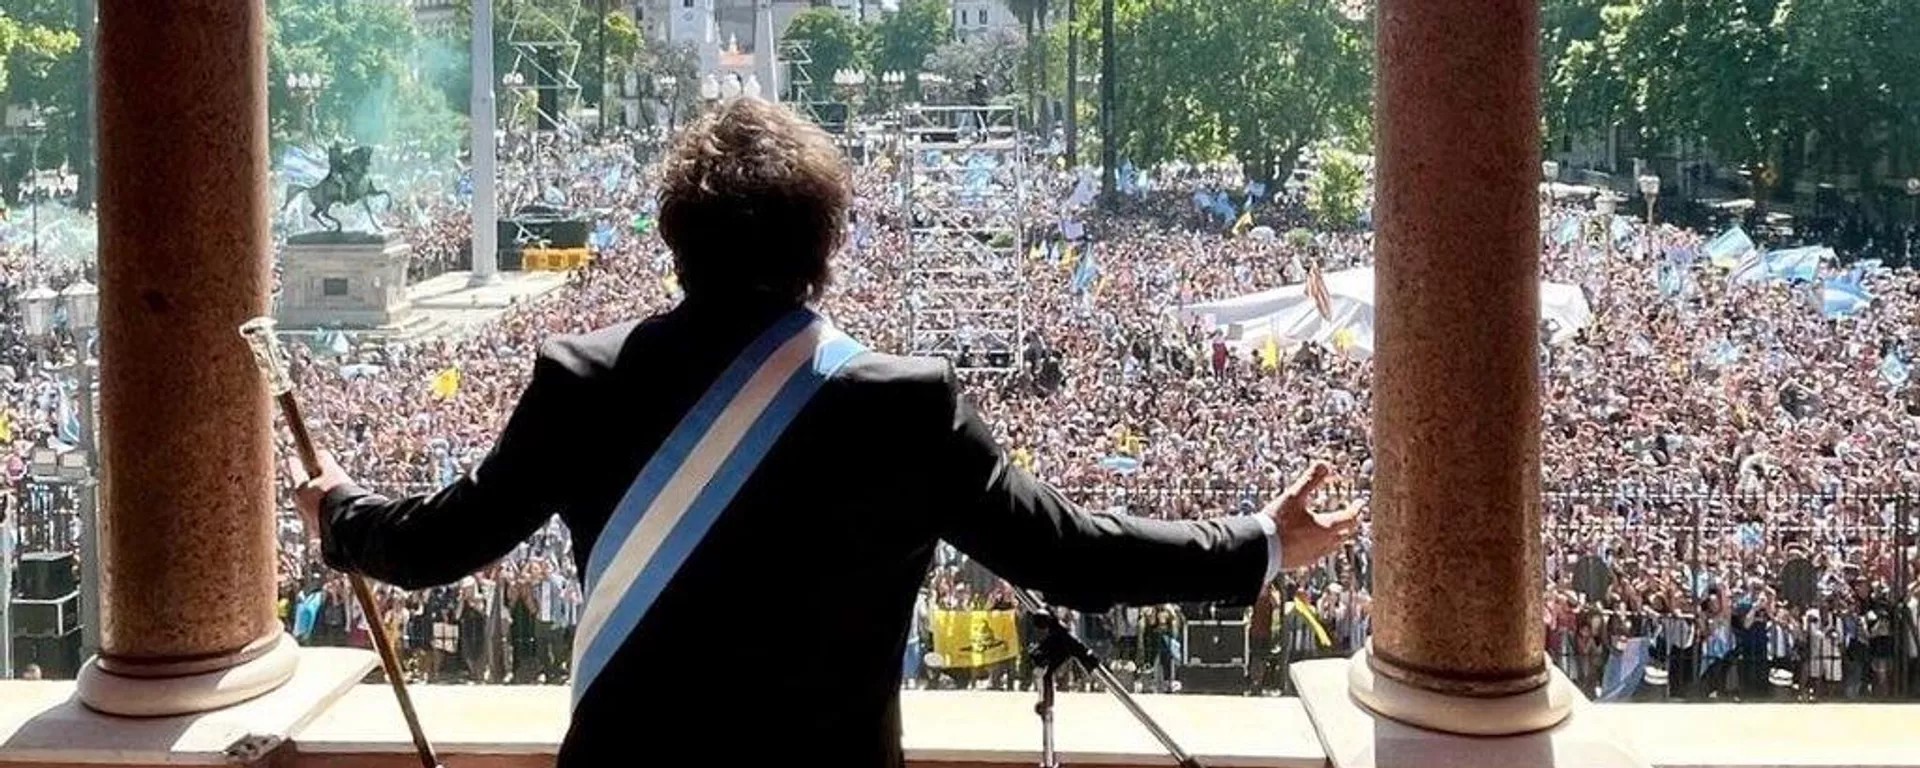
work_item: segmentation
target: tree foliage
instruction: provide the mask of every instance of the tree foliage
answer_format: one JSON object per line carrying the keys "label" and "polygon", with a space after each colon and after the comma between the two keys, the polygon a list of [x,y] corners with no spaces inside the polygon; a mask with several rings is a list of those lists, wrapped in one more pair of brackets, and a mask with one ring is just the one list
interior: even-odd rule
{"label": "tree foliage", "polygon": [[[428,48],[415,32],[409,8],[386,0],[276,0],[269,5],[269,124],[280,138],[290,139],[309,134],[318,142],[339,137],[373,145],[415,141],[432,150],[450,150],[461,133],[461,121],[448,106],[442,92],[415,76],[415,64]],[[312,125],[307,125],[306,98],[288,87],[287,76],[296,73],[314,73],[323,76],[326,85],[313,98]]]}
{"label": "tree foliage", "polygon": [[[1120,154],[1137,163],[1238,158],[1254,178],[1273,179],[1307,142],[1334,136],[1363,137],[1368,131],[1372,86],[1372,20],[1348,18],[1336,0],[1241,0],[1225,3],[1208,0],[1119,0],[1116,9]],[[1083,40],[1099,40],[1097,13],[1081,18]],[[1095,41],[1082,50],[1098,50]]]}
{"label": "tree foliage", "polygon": [[8,0],[5,9],[0,9],[0,115],[8,105],[37,105],[46,124],[46,132],[36,138],[38,152],[21,149],[0,170],[0,195],[11,197],[19,180],[24,179],[36,155],[41,168],[57,166],[66,158],[77,111],[79,60],[73,54],[79,42],[73,28],[70,3],[47,0]]}
{"label": "tree foliage", "polygon": [[1365,194],[1365,174],[1359,159],[1350,153],[1338,149],[1322,148],[1318,154],[1317,169],[1308,186],[1307,205],[1317,224],[1324,229],[1339,230],[1349,229],[1357,223]]}
{"label": "tree foliage", "polygon": [[843,13],[830,7],[814,7],[801,12],[794,17],[785,34],[785,39],[805,42],[811,62],[807,67],[814,80],[808,95],[811,99],[824,100],[832,98],[832,75],[839,70],[858,67],[863,52],[864,32],[862,27]]}
{"label": "tree foliage", "polygon": [[888,14],[873,27],[869,51],[869,71],[874,72],[900,71],[910,74],[909,89],[916,92],[919,87],[917,75],[930,55],[952,36],[948,4],[942,0],[901,0],[898,10]]}
{"label": "tree foliage", "polygon": [[1012,94],[1018,92],[1018,77],[1027,49],[1020,33],[1002,28],[988,33],[953,41],[939,47],[925,62],[925,69],[945,78],[962,92],[977,77],[983,78],[991,94]]}
{"label": "tree foliage", "polygon": [[1547,116],[1550,136],[1596,136],[1617,123],[1637,132],[1647,155],[1665,153],[1679,141],[1696,142],[1724,164],[1774,170],[1767,177],[1789,179],[1802,169],[1871,174],[1882,158],[1914,174],[1917,159],[1911,149],[1920,139],[1920,51],[1911,42],[1920,38],[1920,3],[1895,0],[1549,0],[1546,11],[1550,26],[1545,47]]}

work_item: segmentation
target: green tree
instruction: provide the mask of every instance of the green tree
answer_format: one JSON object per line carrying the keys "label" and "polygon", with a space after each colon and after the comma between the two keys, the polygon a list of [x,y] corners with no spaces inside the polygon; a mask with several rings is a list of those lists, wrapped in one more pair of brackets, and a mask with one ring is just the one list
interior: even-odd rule
{"label": "green tree", "polygon": [[814,7],[801,12],[794,17],[785,34],[785,39],[804,43],[811,61],[807,68],[813,78],[807,97],[814,100],[834,100],[832,75],[839,70],[858,67],[862,55],[864,29],[841,12],[831,7]]}
{"label": "green tree", "polygon": [[[1641,156],[1655,157],[1673,150],[1679,142],[1701,145],[1710,157],[1789,187],[1799,173],[1860,174],[1864,189],[1884,159],[1911,175],[1916,169],[1915,145],[1920,133],[1920,55],[1910,43],[1920,35],[1920,5],[1894,0],[1551,0],[1545,42],[1548,137],[1599,137],[1618,124],[1638,135]],[[1761,182],[1754,193],[1765,197],[1773,184]]]}
{"label": "green tree", "polygon": [[873,27],[869,52],[871,72],[901,71],[910,74],[908,88],[911,94],[918,95],[920,86],[917,76],[929,56],[952,36],[948,5],[944,0],[901,0],[897,10],[889,14]]}
{"label": "green tree", "polygon": [[1322,229],[1340,230],[1349,229],[1357,223],[1365,192],[1365,175],[1358,158],[1350,153],[1336,149],[1324,148],[1318,154],[1317,171],[1309,183],[1307,206]]}
{"label": "green tree", "polygon": [[1026,50],[1026,43],[1019,34],[1006,29],[996,31],[950,42],[938,48],[925,62],[926,71],[939,75],[956,84],[969,84],[977,77],[983,78],[990,94],[1012,94],[1017,92],[1016,82]]}
{"label": "green tree", "polygon": [[11,158],[0,171],[0,196],[11,199],[20,180],[24,179],[36,155],[41,168],[59,166],[66,158],[75,116],[80,73],[77,58],[72,55],[78,44],[71,17],[71,4],[37,0],[9,0],[6,9],[0,9],[0,115],[9,106],[37,106],[46,124],[45,132],[37,138],[37,152],[24,145],[9,147]]}
{"label": "green tree", "polygon": [[[1198,161],[1237,158],[1251,177],[1268,181],[1285,173],[1301,146],[1328,137],[1362,138],[1369,134],[1372,80],[1372,20],[1349,17],[1337,0],[1240,0],[1228,4],[1203,0],[1120,0],[1116,10],[1117,59],[1122,63],[1117,79],[1119,153],[1140,165],[1176,159]],[[1086,49],[1097,49],[1098,19],[1080,21]]]}
{"label": "green tree", "polygon": [[[276,0],[269,5],[269,124],[281,140],[310,136],[319,142],[337,137],[368,144],[418,143],[431,150],[449,151],[458,140],[461,124],[440,93],[416,76],[414,64],[423,47],[414,30],[410,9],[387,0]],[[296,73],[321,74],[326,86],[310,97],[288,88],[287,76]]]}

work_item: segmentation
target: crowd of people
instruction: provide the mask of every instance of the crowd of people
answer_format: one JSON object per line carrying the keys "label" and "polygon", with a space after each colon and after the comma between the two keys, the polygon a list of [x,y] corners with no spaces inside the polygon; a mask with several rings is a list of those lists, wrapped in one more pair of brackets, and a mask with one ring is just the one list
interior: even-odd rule
{"label": "crowd of people", "polygon": [[[1911,263],[1864,265],[1858,275],[1872,302],[1843,318],[1822,311],[1819,282],[1736,281],[1703,250],[1710,233],[1633,221],[1616,230],[1585,200],[1543,199],[1542,279],[1581,287],[1594,318],[1567,342],[1542,345],[1544,522],[1549,656],[1589,691],[1619,699],[1664,690],[1678,697],[1884,697],[1920,689],[1895,673],[1920,674],[1912,617],[1919,600],[1908,493],[1920,482],[1920,389],[1906,374],[1920,317],[1920,283]],[[1244,347],[1178,307],[1303,282],[1311,271],[1370,265],[1373,243],[1364,228],[1262,238],[1193,205],[1193,192],[1245,189],[1236,171],[1210,167],[1156,168],[1154,185],[1099,213],[1072,201],[1080,176],[1034,160],[1021,180],[997,169],[994,189],[1025,185],[1027,246],[1016,249],[1026,323],[1017,373],[964,373],[974,402],[1017,462],[1088,508],[1169,519],[1250,513],[1314,458],[1338,468],[1337,495],[1364,499],[1371,483],[1369,361],[1310,343],[1276,353]],[[388,493],[428,492],[475,466],[500,430],[543,340],[665,310],[678,299],[669,253],[651,232],[652,188],[630,140],[600,143],[570,138],[508,152],[502,175],[502,203],[545,201],[587,214],[600,234],[596,257],[556,291],[468,332],[406,343],[326,343],[296,348],[297,380],[317,438],[362,483]],[[555,523],[511,556],[454,586],[411,593],[383,590],[385,618],[419,680],[561,683],[581,594],[567,532]],[[913,295],[896,156],[883,153],[856,169],[856,218],[823,311],[875,350],[907,352]],[[1349,652],[1367,637],[1371,562],[1364,534],[1343,558],[1287,576],[1254,611],[1248,687],[1281,691],[1287,660]],[[73,356],[79,339],[29,346],[0,303],[0,348],[10,410],[8,471],[21,489],[25,448],[59,438],[70,408],[51,369],[33,362],[43,349]],[[291,514],[283,520],[282,616],[303,643],[366,645],[367,625],[339,576],[323,569]],[[1196,607],[1167,606],[1072,618],[1149,689],[1175,690],[1184,664],[1182,624]],[[399,227],[421,255],[414,277],[461,266],[466,246],[463,182],[406,195]],[[923,593],[913,649],[930,649],[924,620],[936,610],[1011,608],[1006,591],[958,552],[943,551]],[[1310,223],[1298,189],[1276,189],[1249,204],[1250,220],[1279,233]],[[908,658],[909,686],[1022,685],[1021,674],[945,669]],[[7,253],[0,288],[67,281]],[[1066,220],[1081,234],[1072,251],[1097,257],[1098,277],[1083,281],[1060,230]],[[1856,265],[1831,262],[1821,276],[1840,275]]]}

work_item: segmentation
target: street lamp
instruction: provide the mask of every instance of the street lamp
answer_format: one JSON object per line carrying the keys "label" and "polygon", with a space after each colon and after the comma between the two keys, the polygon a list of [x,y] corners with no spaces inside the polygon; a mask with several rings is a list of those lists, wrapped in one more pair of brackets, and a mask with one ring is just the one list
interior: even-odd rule
{"label": "street lamp", "polygon": [[53,326],[53,317],[60,294],[43,285],[39,285],[21,294],[16,300],[17,308],[22,318],[25,333],[30,339],[41,340],[50,336]]}
{"label": "street lamp", "polygon": [[46,123],[43,113],[37,104],[30,104],[23,107],[12,107],[7,110],[7,124],[13,133],[30,136],[30,155],[27,182],[22,188],[22,197],[29,203],[31,219],[31,252],[33,263],[38,263],[39,248],[38,203],[43,191],[38,172],[38,152],[46,131]]}
{"label": "street lamp", "polygon": [[757,77],[757,74],[749,74],[741,83],[741,96],[750,99],[759,99],[762,94],[762,87]]}
{"label": "street lamp", "polygon": [[1637,184],[1646,202],[1646,221],[1645,252],[1649,258],[1653,255],[1653,243],[1655,212],[1655,203],[1661,189],[1661,179],[1657,175],[1651,174],[1638,176]]}
{"label": "street lamp", "polygon": [[660,75],[655,79],[656,93],[666,94],[665,104],[668,114],[668,135],[674,134],[676,128],[677,94],[678,80],[674,75]]}
{"label": "street lamp", "polygon": [[1552,182],[1557,180],[1559,175],[1560,165],[1557,161],[1549,159],[1543,161],[1541,165],[1542,169],[1543,179],[1548,182]]}
{"label": "street lamp", "polygon": [[[42,284],[23,292],[15,299],[24,332],[41,357],[57,330],[63,315],[66,329],[75,338],[78,355],[63,371],[63,377],[74,383],[78,400],[74,404],[77,433],[71,436],[74,449],[62,452],[51,445],[34,449],[29,467],[36,481],[73,486],[80,505],[81,533],[80,549],[82,587],[81,610],[83,656],[93,654],[99,646],[97,509],[93,468],[95,449],[93,422],[94,361],[89,358],[92,337],[98,325],[99,291],[92,283],[80,278],[59,293]],[[10,635],[0,628],[0,639]],[[0,559],[0,572],[8,565]],[[0,573],[0,585],[8,580]]]}
{"label": "street lamp", "polygon": [[324,75],[312,72],[290,72],[285,80],[289,94],[301,101],[304,131],[308,136],[308,140],[312,142],[317,126],[317,100],[319,93],[327,87],[328,81]]}
{"label": "street lamp", "polygon": [[1649,174],[1638,177],[1637,182],[1638,187],[1646,201],[1647,213],[1647,223],[1650,227],[1654,222],[1654,206],[1661,189],[1661,179],[1656,175]]}
{"label": "street lamp", "polygon": [[731,73],[720,81],[720,95],[723,100],[730,101],[742,95],[742,83],[738,75]]}
{"label": "street lamp", "polygon": [[718,78],[712,72],[703,76],[700,86],[700,95],[703,101],[709,109],[721,98],[722,88]]}

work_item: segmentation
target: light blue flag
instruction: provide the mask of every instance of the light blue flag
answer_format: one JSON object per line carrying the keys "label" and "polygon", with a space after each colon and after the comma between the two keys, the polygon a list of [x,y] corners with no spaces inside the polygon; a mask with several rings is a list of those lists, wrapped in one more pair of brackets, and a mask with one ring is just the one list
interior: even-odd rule
{"label": "light blue flag", "polygon": [[1756,250],[1749,250],[1736,261],[1730,268],[1728,279],[1729,286],[1747,283],[1755,283],[1764,281],[1767,277],[1767,271],[1761,253]]}
{"label": "light blue flag", "polygon": [[1579,237],[1580,219],[1573,217],[1567,217],[1561,221],[1554,234],[1554,240],[1556,244],[1564,247],[1574,242]]}
{"label": "light blue flag", "polygon": [[69,390],[66,386],[61,386],[59,394],[58,414],[60,419],[58,430],[58,439],[62,442],[72,445],[79,445],[82,432],[82,427],[77,408],[74,403]]}
{"label": "light blue flag", "polygon": [[1206,211],[1210,209],[1212,204],[1212,198],[1206,191],[1196,190],[1193,194],[1192,200],[1196,209],[1202,211]]}
{"label": "light blue flag", "polygon": [[607,170],[602,179],[602,186],[604,191],[611,192],[615,190],[620,184],[622,174],[622,170],[618,165]]}
{"label": "light blue flag", "polygon": [[1063,238],[1069,241],[1077,241],[1082,239],[1085,234],[1085,229],[1083,224],[1077,220],[1073,219],[1063,219],[1060,224],[1060,228]]}
{"label": "light blue flag", "polygon": [[1831,260],[1833,253],[1832,249],[1819,246],[1807,247],[1768,251],[1763,258],[1767,276],[1771,279],[1800,282],[1811,282],[1816,278],[1818,267],[1823,260]]}
{"label": "light blue flag", "polygon": [[1721,339],[1708,352],[1707,361],[1712,367],[1719,368],[1736,363],[1741,357],[1741,350],[1739,346],[1726,339]]}
{"label": "light blue flag", "polygon": [[1858,276],[1850,275],[1841,277],[1829,278],[1821,288],[1822,314],[1829,318],[1848,317],[1862,310],[1872,301],[1872,297],[1858,281]]}
{"label": "light blue flag", "polygon": [[1756,249],[1755,243],[1740,226],[1736,225],[1710,240],[1702,249],[1714,266],[1724,269],[1732,269],[1750,252]]}
{"label": "light blue flag", "polygon": [[1658,285],[1660,293],[1663,298],[1670,298],[1681,295],[1685,289],[1686,270],[1669,261],[1663,261],[1656,268]]}
{"label": "light blue flag", "polygon": [[1904,386],[1910,380],[1910,367],[1907,360],[1894,351],[1889,351],[1883,358],[1879,366],[1879,372],[1882,378],[1895,388]]}
{"label": "light blue flag", "polygon": [[589,236],[588,243],[597,251],[604,251],[611,247],[616,237],[615,229],[611,223],[601,222]]}
{"label": "light blue flag", "polygon": [[1615,216],[1610,225],[1610,231],[1616,247],[1623,247],[1630,243],[1635,234],[1632,222],[1625,217]]}
{"label": "light blue flag", "polygon": [[1104,469],[1116,474],[1129,475],[1137,472],[1140,467],[1140,462],[1137,458],[1121,455],[1111,455],[1101,459],[1099,465]]}
{"label": "light blue flag", "polygon": [[1629,700],[1643,681],[1650,654],[1650,641],[1646,637],[1628,639],[1623,648],[1609,659],[1603,675],[1603,682],[1599,700],[1606,702],[1617,702]]}
{"label": "light blue flag", "polygon": [[326,177],[328,169],[324,156],[318,156],[299,147],[289,146],[283,154],[281,164],[282,182],[303,187],[310,187]]}
{"label": "light blue flag", "polygon": [[1082,250],[1070,280],[1070,286],[1072,291],[1077,294],[1085,294],[1092,286],[1099,276],[1100,271],[1094,249],[1091,244]]}

